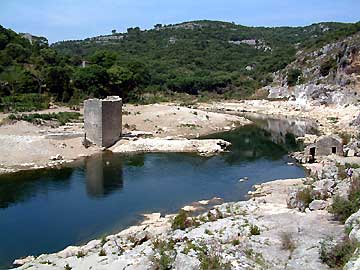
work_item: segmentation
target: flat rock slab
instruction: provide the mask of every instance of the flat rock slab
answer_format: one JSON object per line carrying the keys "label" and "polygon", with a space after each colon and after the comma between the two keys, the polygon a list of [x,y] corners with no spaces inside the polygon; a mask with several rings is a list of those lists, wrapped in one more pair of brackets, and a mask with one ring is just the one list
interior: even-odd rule
{"label": "flat rock slab", "polygon": [[171,140],[159,138],[153,138],[149,139],[125,140],[121,140],[108,149],[115,153],[142,152],[193,152],[203,154],[211,154],[223,152],[231,144],[228,142],[220,139],[216,139],[196,140],[197,139],[189,140],[184,139],[178,140]]}

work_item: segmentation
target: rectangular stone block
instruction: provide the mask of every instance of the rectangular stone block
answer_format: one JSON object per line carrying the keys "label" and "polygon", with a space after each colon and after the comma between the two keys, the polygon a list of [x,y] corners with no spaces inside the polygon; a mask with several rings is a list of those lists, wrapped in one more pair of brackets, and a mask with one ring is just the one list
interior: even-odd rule
{"label": "rectangular stone block", "polygon": [[84,102],[84,122],[86,138],[93,143],[99,146],[104,147],[108,147],[114,144],[121,137],[122,131],[122,99],[116,96],[112,96],[105,99],[89,99]]}

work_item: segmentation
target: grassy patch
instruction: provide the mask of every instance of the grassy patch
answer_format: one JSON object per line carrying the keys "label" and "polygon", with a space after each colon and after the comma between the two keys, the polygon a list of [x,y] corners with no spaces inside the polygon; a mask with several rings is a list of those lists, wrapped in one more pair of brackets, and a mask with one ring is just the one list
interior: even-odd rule
{"label": "grassy patch", "polygon": [[171,267],[175,257],[175,249],[174,251],[175,242],[172,240],[168,241],[164,241],[158,239],[153,242],[154,249],[158,251],[160,256],[159,257],[155,257],[153,261],[154,261],[156,268],[156,269],[163,270],[171,269]]}
{"label": "grassy patch", "polygon": [[198,258],[200,262],[200,270],[209,270],[220,269],[224,270],[227,269],[231,269],[231,267],[230,263],[223,263],[219,254],[219,253],[212,249],[208,249],[206,246],[202,246],[198,251]]}
{"label": "grassy patch", "polygon": [[9,118],[7,119],[20,121],[21,120],[29,122],[36,124],[40,124],[42,119],[44,121],[49,121],[51,120],[56,121],[61,125],[65,125],[66,123],[79,120],[81,114],[77,112],[58,112],[60,113],[39,114],[38,113],[32,114],[24,114],[18,115],[12,114],[7,117]]}
{"label": "grassy patch", "polygon": [[4,97],[0,97],[0,111],[9,112],[22,112],[39,110],[48,109],[49,107],[50,99],[47,95],[33,94],[16,94],[18,95],[13,95]]}

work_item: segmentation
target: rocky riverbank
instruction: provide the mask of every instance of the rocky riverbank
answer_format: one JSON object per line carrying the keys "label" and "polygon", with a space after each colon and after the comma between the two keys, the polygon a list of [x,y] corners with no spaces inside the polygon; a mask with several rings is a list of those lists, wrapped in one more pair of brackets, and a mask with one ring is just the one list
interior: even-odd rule
{"label": "rocky riverbank", "polygon": [[320,241],[327,236],[340,237],[343,233],[343,227],[332,221],[331,216],[327,211],[321,210],[302,212],[288,208],[286,199],[290,190],[293,190],[304,184],[305,179],[290,179],[275,181],[257,186],[252,198],[247,201],[220,204],[202,215],[193,216],[187,212],[181,212],[177,215],[163,217],[159,214],[152,214],[140,225],[131,227],[115,235],[108,236],[100,240],[94,240],[83,246],[69,247],[64,250],[54,254],[42,255],[36,258],[27,258],[25,264],[18,269],[82,269],[169,269],[165,267],[176,269],[279,269],[329,269],[319,260]]}

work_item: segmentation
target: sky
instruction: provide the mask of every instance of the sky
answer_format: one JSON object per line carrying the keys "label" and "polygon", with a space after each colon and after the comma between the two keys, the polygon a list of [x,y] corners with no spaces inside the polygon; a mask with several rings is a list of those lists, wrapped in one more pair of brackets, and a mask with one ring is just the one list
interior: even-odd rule
{"label": "sky", "polygon": [[226,21],[249,26],[301,26],[323,21],[354,22],[360,21],[360,0],[0,0],[0,24],[17,32],[24,32],[47,37],[51,43],[62,40],[79,39],[105,34],[110,34],[113,28],[120,32],[125,32],[127,28],[138,26],[142,29],[151,29],[156,23],[167,24],[180,23],[186,21],[205,19]]}

